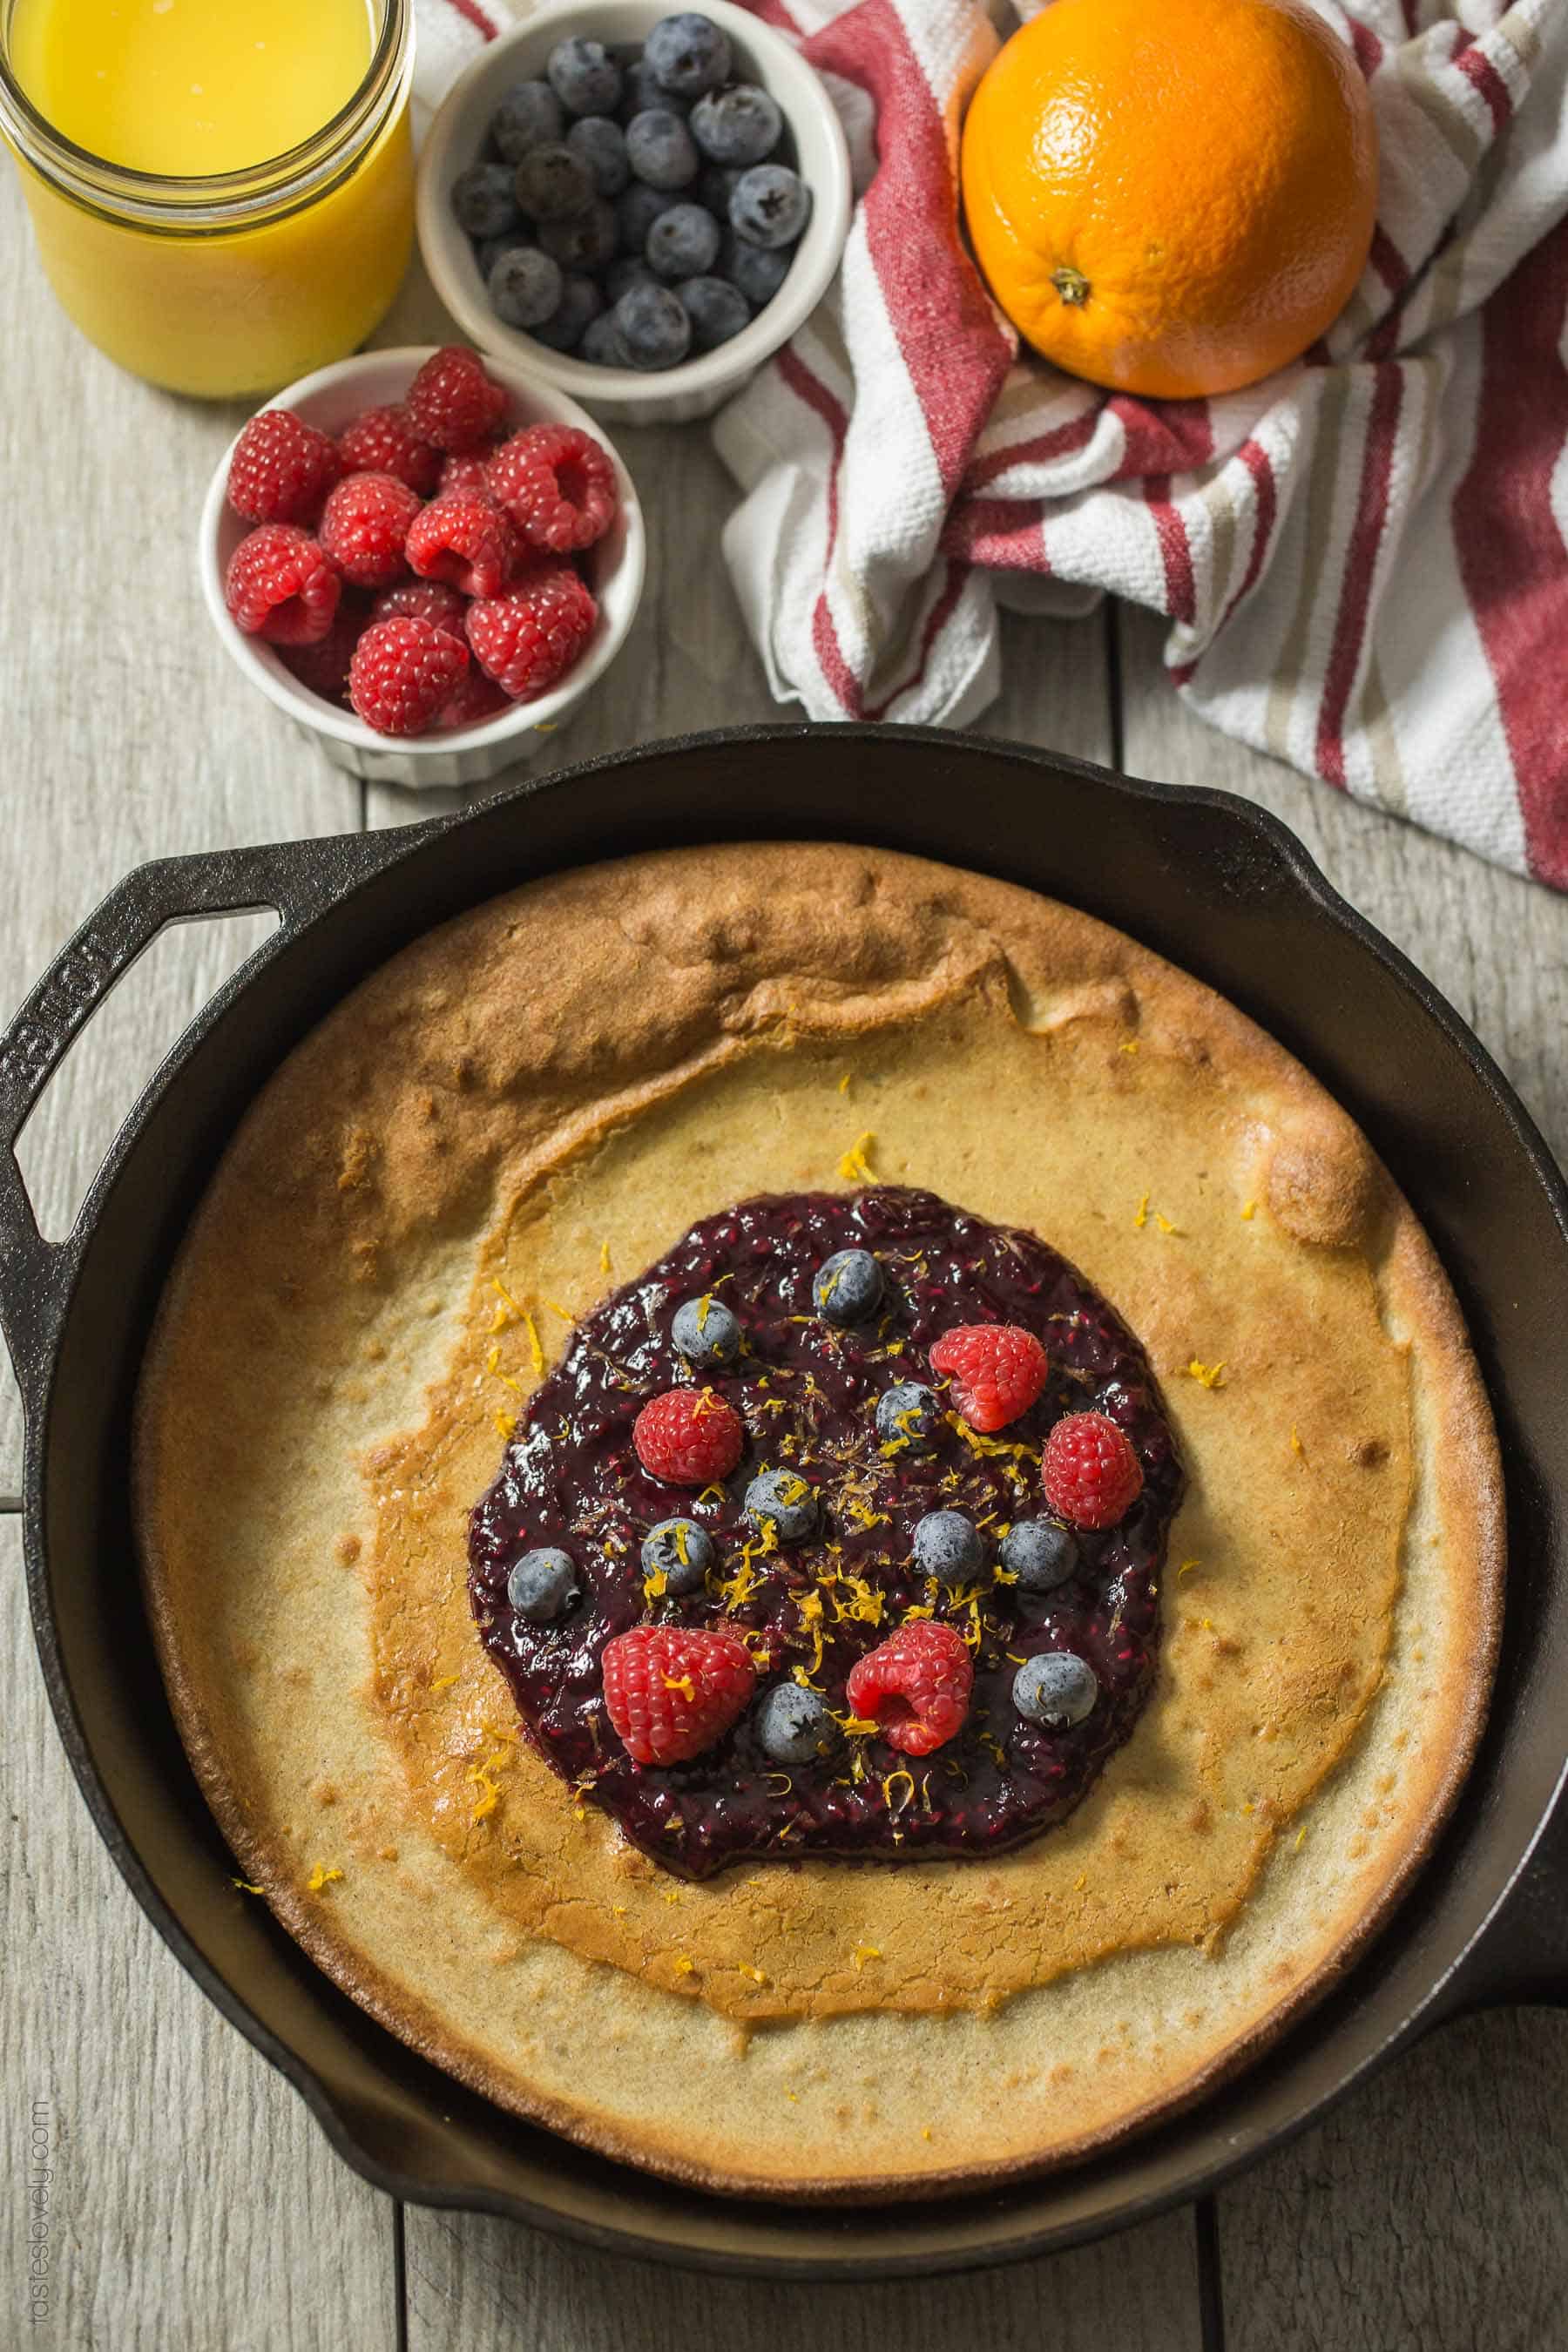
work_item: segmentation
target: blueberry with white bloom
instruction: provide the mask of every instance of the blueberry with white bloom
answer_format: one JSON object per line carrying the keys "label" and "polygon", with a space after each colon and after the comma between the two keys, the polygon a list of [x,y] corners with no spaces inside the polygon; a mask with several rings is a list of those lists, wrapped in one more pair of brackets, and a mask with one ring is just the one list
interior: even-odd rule
{"label": "blueberry with white bloom", "polygon": [[1015,1675],[1012,1696],[1018,1712],[1029,1720],[1049,1729],[1069,1728],[1084,1721],[1093,1710],[1099,1696],[1099,1685],[1093,1671],[1083,1659],[1069,1652],[1040,1654],[1027,1661]]}
{"label": "blueberry with white bloom", "polygon": [[744,1500],[745,1512],[763,1532],[772,1526],[780,1543],[788,1544],[805,1540],[816,1529],[818,1517],[817,1496],[808,1482],[797,1473],[784,1468],[762,1471],[748,1486]]}
{"label": "blueberry with white bloom", "polygon": [[675,289],[690,321],[694,343],[699,351],[713,350],[737,334],[751,320],[750,306],[736,288],[715,276],[700,275],[684,280]]}
{"label": "blueberry with white bloom", "polygon": [[728,37],[711,19],[696,12],[683,12],[665,17],[653,26],[645,41],[644,58],[661,88],[689,100],[718,88],[731,78],[731,51]]}
{"label": "blueberry with white bloom", "polygon": [[472,238],[486,239],[503,235],[518,226],[521,218],[512,170],[504,163],[479,162],[464,170],[452,184],[450,201],[458,224]]}
{"label": "blueberry with white bloom", "polygon": [[509,1574],[506,1589],[510,1604],[517,1613],[533,1623],[550,1623],[563,1616],[578,1593],[575,1566],[568,1553],[551,1546],[528,1550],[515,1562]]}
{"label": "blueberry with white bloom", "polygon": [[811,192],[798,175],[786,166],[763,163],[746,171],[731,195],[730,223],[740,238],[767,250],[793,244],[804,231],[811,212]]}
{"label": "blueberry with white bloom", "polygon": [[691,341],[691,323],[673,290],[655,281],[633,285],[616,305],[613,317],[630,365],[643,371],[659,370],[678,364],[686,355]]}
{"label": "blueberry with white bloom", "polygon": [[601,43],[575,35],[558,43],[548,58],[546,71],[551,87],[567,111],[578,117],[607,115],[614,111],[621,98],[622,79],[620,70]]}
{"label": "blueberry with white bloom", "polygon": [[720,247],[720,227],[710,213],[696,204],[685,203],[674,205],[653,223],[645,246],[645,258],[657,276],[668,282],[702,276],[711,268]]}
{"label": "blueberry with white bloom", "polygon": [[527,242],[507,246],[487,276],[488,291],[498,318],[519,330],[537,329],[559,309],[564,282],[559,262]]}
{"label": "blueberry with white bloom", "polygon": [[624,252],[640,259],[651,223],[680,200],[674,192],[653,188],[637,180],[616,201],[616,224],[619,241]]}
{"label": "blueberry with white bloom", "polygon": [[760,1702],[756,1720],[758,1737],[765,1753],[777,1763],[794,1765],[816,1761],[831,1751],[837,1731],[825,1696],[792,1682],[776,1685]]}
{"label": "blueberry with white bloom", "polygon": [[698,151],[684,120],[668,108],[650,109],[634,118],[626,127],[626,141],[627,159],[635,177],[650,187],[667,191],[684,187],[697,177],[700,165]]}
{"label": "blueberry with white bloom", "polygon": [[671,1322],[671,1339],[675,1347],[691,1366],[706,1368],[733,1364],[741,1352],[742,1327],[732,1311],[710,1293],[681,1302]]}
{"label": "blueberry with white bloom", "polygon": [[742,83],[706,94],[696,103],[689,119],[692,135],[702,153],[718,164],[745,168],[759,163],[769,156],[782,134],[783,118],[775,100],[760,87]]}
{"label": "blueberry with white bloom", "polygon": [[646,1575],[663,1574],[665,1593],[679,1597],[700,1589],[716,1558],[715,1545],[705,1528],[690,1518],[674,1517],[658,1523],[646,1535],[640,1549],[641,1564]]}
{"label": "blueberry with white bloom", "polygon": [[977,1577],[985,1565],[984,1543],[973,1523],[960,1512],[944,1509],[925,1514],[915,1525],[911,1548],[914,1563],[926,1574],[954,1584]]}
{"label": "blueberry with white bloom", "polygon": [[737,288],[756,310],[764,307],[783,284],[795,257],[793,247],[768,250],[731,235],[722,243],[720,264],[720,273]]}
{"label": "blueberry with white bloom", "polygon": [[930,1452],[942,1418],[942,1404],[934,1390],[920,1382],[900,1381],[883,1392],[877,1402],[876,1426],[879,1444],[891,1454],[901,1454]]}
{"label": "blueberry with white bloom", "polygon": [[813,1299],[817,1312],[826,1322],[843,1328],[865,1321],[872,1316],[881,1301],[884,1285],[881,1266],[869,1250],[851,1248],[833,1253],[818,1268],[813,1281]]}
{"label": "blueberry with white bloom", "polygon": [[590,363],[616,368],[627,368],[631,363],[612,310],[605,310],[591,320],[584,331],[580,346],[580,355]]}
{"label": "blueberry with white bloom", "polygon": [[1001,1544],[1001,1565],[1014,1575],[1022,1591],[1043,1592],[1054,1590],[1073,1575],[1079,1564],[1078,1542],[1067,1528],[1051,1520],[1031,1520],[1017,1523],[1010,1528]]}

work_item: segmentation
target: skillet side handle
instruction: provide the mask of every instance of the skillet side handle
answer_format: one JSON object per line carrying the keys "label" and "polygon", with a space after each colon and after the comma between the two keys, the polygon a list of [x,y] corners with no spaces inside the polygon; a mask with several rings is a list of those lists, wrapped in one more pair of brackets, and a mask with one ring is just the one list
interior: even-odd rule
{"label": "skillet side handle", "polygon": [[281,929],[260,952],[276,945],[389,858],[384,835],[349,835],[328,841],[279,844],[157,861],[132,871],[104,899],[50,964],[0,1040],[0,1320],[29,1423],[34,1422],[75,1269],[76,1240],[47,1243],[39,1232],[15,1154],[17,1139],[70,1044],[145,949],[172,922],[271,908],[280,916]]}
{"label": "skillet side handle", "polygon": [[1458,1967],[1449,2006],[1456,2010],[1477,2010],[1501,2005],[1552,2005],[1568,2008],[1568,1771],[1564,1771],[1551,1812],[1524,1866],[1481,1937]]}

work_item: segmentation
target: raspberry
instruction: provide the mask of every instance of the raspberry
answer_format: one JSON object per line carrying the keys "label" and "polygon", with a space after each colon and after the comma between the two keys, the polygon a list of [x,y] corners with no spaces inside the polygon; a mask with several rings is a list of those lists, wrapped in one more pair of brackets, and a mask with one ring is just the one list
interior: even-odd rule
{"label": "raspberry", "polygon": [[515,434],[488,463],[487,477],[491,493],[508,509],[531,547],[562,555],[588,547],[604,535],[615,519],[617,502],[614,472],[607,454],[598,443],[577,428],[542,423]]}
{"label": "raspberry", "polygon": [[423,438],[443,451],[464,451],[488,440],[500,424],[507,405],[507,394],[487,375],[477,353],[464,346],[446,346],[433,354],[419,369],[406,396],[406,411],[413,426]]}
{"label": "raspberry", "polygon": [[1087,1412],[1066,1415],[1050,1431],[1043,1454],[1042,1484],[1046,1500],[1056,1517],[1081,1528],[1102,1529],[1117,1525],[1142,1490],[1142,1469],[1129,1439],[1117,1424],[1100,1412]]}
{"label": "raspberry", "polygon": [[227,488],[229,503],[239,515],[255,523],[306,523],[313,521],[342,468],[331,438],[285,408],[264,410],[251,419],[240,434],[230,466]]}
{"label": "raspberry", "polygon": [[1031,1331],[1016,1325],[978,1325],[955,1328],[942,1334],[929,1353],[932,1370],[949,1381],[954,1405],[965,1423],[980,1433],[994,1432],[1019,1417],[1037,1400],[1047,1380],[1048,1361],[1044,1346]]}
{"label": "raspberry", "polygon": [[577,573],[565,562],[533,566],[509,592],[470,604],[466,618],[468,640],[480,664],[514,700],[531,699],[544,693],[572,667],[589,638],[597,614],[594,599]]}
{"label": "raspberry", "polygon": [[444,496],[451,494],[471,497],[490,497],[487,473],[488,459],[492,451],[482,447],[479,451],[448,454],[443,458],[437,494]]}
{"label": "raspberry", "polygon": [[421,510],[408,531],[405,549],[407,563],[423,578],[448,583],[468,597],[497,596],[510,575],[519,551],[516,531],[505,514],[489,498],[449,495],[439,497]]}
{"label": "raspberry", "polygon": [[478,725],[512,707],[509,696],[475,663],[471,663],[468,676],[451,700],[440,710],[435,722],[437,730],[446,732]]}
{"label": "raspberry", "polygon": [[391,404],[368,410],[354,419],[338,437],[338,452],[344,472],[363,471],[389,474],[423,497],[431,497],[437,489],[442,463],[441,453],[416,432],[404,407]]}
{"label": "raspberry", "polygon": [[727,1629],[640,1624],[607,1642],[602,1658],[605,1706],[614,1727],[634,1761],[642,1766],[672,1765],[697,1756],[727,1731],[749,1704],[754,1688],[754,1668],[742,1641]]}
{"label": "raspberry", "polygon": [[358,585],[374,589],[390,584],[405,569],[405,544],[410,527],[422,508],[418,494],[390,474],[360,472],[345,478],[329,496],[320,526],[321,546],[345,576]]}
{"label": "raspberry", "polygon": [[279,645],[300,646],[316,643],[327,636],[338,607],[342,583],[319,544],[303,530],[290,525],[268,524],[251,531],[234,551],[226,575],[226,602],[230,614],[241,630]]}
{"label": "raspberry", "polygon": [[420,619],[447,632],[467,646],[464,631],[465,600],[455,588],[437,581],[403,580],[379,592],[371,606],[371,621],[405,617]]}
{"label": "raspberry", "polygon": [[350,700],[356,714],[378,732],[405,737],[419,735],[432,723],[462,686],[469,666],[467,649],[449,633],[418,618],[400,617],[373,624],[359,640],[350,667]]}
{"label": "raspberry", "polygon": [[634,1425],[633,1443],[641,1465],[649,1475],[667,1484],[700,1487],[722,1481],[739,1462],[743,1442],[742,1423],[732,1407],[711,1390],[682,1387],[663,1392],[639,1410]]}
{"label": "raspberry", "polygon": [[314,644],[288,647],[281,656],[287,667],[300,684],[327,700],[346,705],[350,665],[353,650],[368,622],[364,600],[351,590],[342,597],[326,635]]}
{"label": "raspberry", "polygon": [[845,1693],[854,1716],[878,1724],[882,1739],[907,1756],[925,1756],[955,1737],[966,1717],[973,1687],[973,1664],[967,1645],[954,1627],[933,1620],[918,1620],[900,1626],[887,1641],[858,1660],[847,1678]]}

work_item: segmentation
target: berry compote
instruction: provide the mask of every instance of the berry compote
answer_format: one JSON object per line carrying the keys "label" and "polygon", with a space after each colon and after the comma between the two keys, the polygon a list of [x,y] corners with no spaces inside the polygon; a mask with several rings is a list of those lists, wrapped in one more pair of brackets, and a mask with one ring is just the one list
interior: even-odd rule
{"label": "berry compote", "polygon": [[[469,1598],[484,1643],[509,1682],[529,1739],[552,1768],[665,1868],[698,1879],[740,1860],[991,1856],[1058,1822],[1080,1801],[1139,1716],[1156,1670],[1159,1572],[1183,1475],[1155,1381],[1139,1344],[1110,1307],[1064,1258],[1029,1233],[996,1226],[923,1192],[889,1188],[753,1199],[700,1221],[665,1256],[586,1316],[519,1422],[497,1481],[471,1515]],[[706,1753],[668,1769],[633,1764],[606,1717],[600,1659],[609,1639],[648,1619],[737,1629],[757,1666],[757,1700]],[[1039,1486],[1043,1441],[1060,1414],[1091,1409],[1109,1414],[1131,1439],[1143,1473],[1142,1491],[1116,1528],[1075,1534],[1077,1568],[1052,1590],[1028,1591],[1001,1566],[1001,1540],[1013,1524],[1047,1517]],[[854,1662],[912,1615],[951,1622],[971,1645],[973,1698],[961,1730],[931,1757],[907,1759],[848,1713],[844,1685]],[[1047,1346],[1051,1375],[1036,1405],[994,1435],[968,1430],[928,1362],[942,1331],[984,1321],[1025,1325]],[[693,1494],[652,1480],[632,1449],[633,1419],[649,1397],[688,1380],[717,1390],[742,1417],[747,1451],[725,1484]],[[1012,1691],[1021,1664],[1046,1651],[1071,1651],[1092,1669],[1099,1693],[1085,1720],[1051,1728],[1019,1713]],[[769,1690],[790,1678],[822,1692],[838,1720],[826,1756],[783,1765],[764,1750],[758,1718]],[[842,1249],[871,1250],[883,1272],[882,1296],[865,1322],[842,1327],[814,1307],[813,1276]],[[820,1506],[810,1538],[786,1545],[744,1515],[747,1483],[774,1466],[810,1481]],[[984,1567],[958,1585],[925,1575],[911,1558],[915,1523],[936,1509],[965,1514],[982,1537]],[[508,1575],[523,1552],[559,1547],[576,1565],[576,1594],[554,1622],[531,1622],[509,1603]],[[679,1515],[710,1533],[717,1554],[700,1586],[676,1598],[641,1561],[647,1532]],[[733,1364],[689,1367],[670,1336],[681,1303],[711,1295],[740,1319],[742,1349]],[[935,1389],[939,1412],[889,1438],[878,1433],[877,1402],[889,1386],[912,1380]]]}

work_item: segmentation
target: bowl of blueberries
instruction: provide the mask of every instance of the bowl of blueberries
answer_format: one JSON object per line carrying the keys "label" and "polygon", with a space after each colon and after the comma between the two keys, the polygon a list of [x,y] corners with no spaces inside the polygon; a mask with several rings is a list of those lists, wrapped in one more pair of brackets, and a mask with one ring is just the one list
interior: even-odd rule
{"label": "bowl of blueberries", "polygon": [[593,0],[545,11],[487,47],[450,90],[433,124],[419,164],[419,245],[437,294],[473,342],[513,360],[604,418],[639,423],[702,417],[733,394],[805,320],[831,283],[847,231],[852,191],[845,135],[825,85],[784,37],[729,0],[673,16],[638,0]]}

